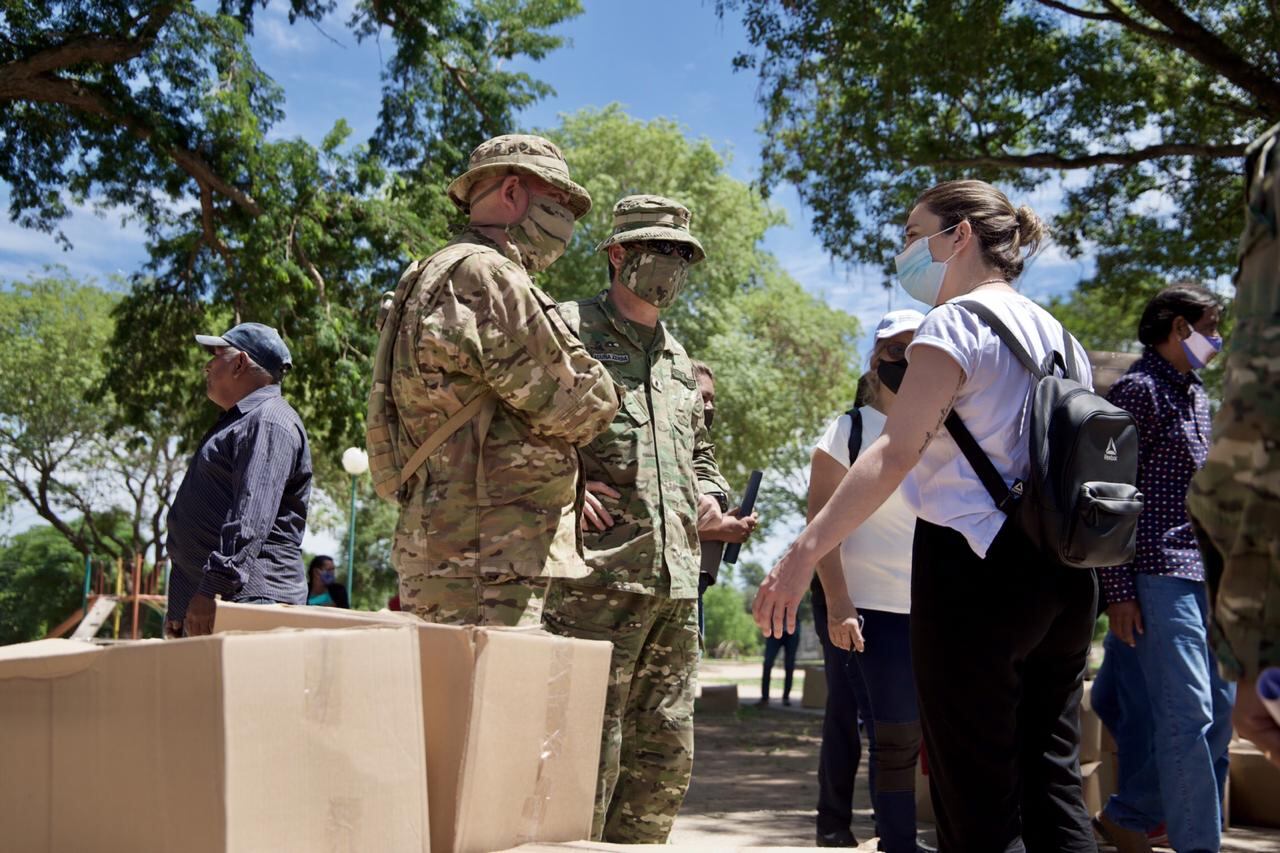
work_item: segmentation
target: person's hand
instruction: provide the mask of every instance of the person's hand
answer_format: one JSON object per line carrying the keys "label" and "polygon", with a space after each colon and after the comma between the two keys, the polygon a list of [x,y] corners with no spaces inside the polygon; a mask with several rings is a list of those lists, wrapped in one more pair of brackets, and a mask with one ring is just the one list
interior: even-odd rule
{"label": "person's hand", "polygon": [[721,526],[721,538],[726,542],[742,544],[752,535],[759,522],[758,514],[754,512],[745,518],[741,516],[741,507],[736,507],[722,517]]}
{"label": "person's hand", "polygon": [[216,613],[216,600],[212,597],[198,593],[191,598],[183,624],[184,633],[185,637],[194,637],[212,635]]}
{"label": "person's hand", "polygon": [[827,601],[828,612],[827,617],[827,627],[828,635],[832,643],[843,650],[861,652],[866,648],[862,631],[862,620],[852,602],[844,595],[829,597]]}
{"label": "person's hand", "polygon": [[697,526],[699,530],[710,529],[716,529],[724,516],[718,500],[710,495],[704,494],[699,496],[697,511]]}
{"label": "person's hand", "polygon": [[794,543],[785,553],[761,584],[753,603],[753,617],[757,625],[765,636],[781,639],[784,635],[795,631],[798,607],[813,576],[814,566],[807,563],[796,554]]}
{"label": "person's hand", "polygon": [[1256,679],[1240,680],[1237,685],[1237,694],[1232,719],[1235,728],[1239,735],[1255,744],[1272,764],[1280,768],[1280,725],[1271,716],[1258,694]]}
{"label": "person's hand", "polygon": [[613,526],[615,522],[611,515],[605,508],[597,495],[604,495],[614,499],[621,498],[620,493],[601,481],[587,481],[583,512],[582,526],[585,531],[589,524],[599,531],[604,531]]}
{"label": "person's hand", "polygon": [[183,634],[183,622],[180,620],[171,620],[165,619],[163,629],[163,635],[164,639],[171,639],[182,638]]}
{"label": "person's hand", "polygon": [[1111,632],[1119,639],[1127,645],[1133,648],[1136,644],[1136,634],[1144,634],[1141,612],[1137,600],[1113,603],[1107,607],[1107,613]]}

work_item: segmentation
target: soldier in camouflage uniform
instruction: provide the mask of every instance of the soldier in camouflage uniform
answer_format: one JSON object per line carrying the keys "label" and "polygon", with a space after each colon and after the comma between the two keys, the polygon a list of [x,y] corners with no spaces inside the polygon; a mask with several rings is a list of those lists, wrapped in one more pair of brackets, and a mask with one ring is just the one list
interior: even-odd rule
{"label": "soldier in camouflage uniform", "polygon": [[591,440],[612,422],[620,403],[612,379],[571,332],[554,303],[529,277],[552,263],[567,247],[576,221],[590,209],[590,195],[571,180],[559,148],[538,136],[510,135],[490,139],[472,152],[469,169],[448,187],[449,198],[470,218],[470,225],[436,254],[409,266],[388,304],[381,331],[367,426],[371,468],[378,493],[402,505],[391,556],[399,574],[401,607],[435,623],[539,625],[548,579],[586,576],[579,522],[583,492],[575,447]]}
{"label": "soldier in camouflage uniform", "polygon": [[1246,161],[1246,217],[1233,308],[1237,323],[1228,350],[1223,404],[1213,423],[1212,441],[1207,462],[1193,480],[1187,503],[1201,540],[1214,607],[1210,638],[1225,676],[1239,680],[1234,720],[1237,731],[1255,742],[1280,765],[1280,727],[1269,716],[1256,694],[1256,681],[1261,670],[1280,666],[1280,240],[1276,234],[1280,217],[1280,125],[1275,126],[1250,148]]}
{"label": "soldier in camouflage uniform", "polygon": [[689,211],[678,203],[657,196],[629,196],[614,206],[614,233],[598,248],[608,254],[611,288],[593,298],[561,305],[562,312],[592,355],[601,360],[624,389],[622,409],[604,434],[580,449],[588,491],[584,513],[585,554],[592,573],[583,579],[552,582],[544,623],[553,633],[614,643],[605,721],[593,837],[618,843],[664,843],[689,785],[693,758],[693,704],[699,648],[697,601],[699,571],[698,512],[718,514],[725,510],[728,490],[719,472],[707,434],[702,400],[690,358],[659,320],[660,311],[675,303],[691,266],[704,258],[702,246],[689,232]]}

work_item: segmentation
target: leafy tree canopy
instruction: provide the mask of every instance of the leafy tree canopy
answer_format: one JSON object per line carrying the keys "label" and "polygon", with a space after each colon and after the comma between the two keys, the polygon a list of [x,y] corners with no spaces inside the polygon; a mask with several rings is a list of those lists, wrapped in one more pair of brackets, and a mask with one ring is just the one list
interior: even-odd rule
{"label": "leafy tree canopy", "polygon": [[[10,186],[10,217],[26,226],[52,231],[67,213],[67,198],[124,209],[144,226],[151,261],[119,308],[108,382],[134,424],[159,411],[198,436],[202,418],[193,416],[200,355],[190,344],[192,333],[250,319],[276,325],[286,337],[301,368],[291,376],[292,392],[325,452],[362,440],[356,399],[363,397],[377,296],[409,257],[430,251],[446,235],[452,211],[441,189],[480,140],[512,128],[516,111],[551,92],[547,85],[507,66],[516,57],[539,59],[562,43],[548,28],[581,11],[579,0],[358,0],[346,25],[357,39],[388,37],[395,50],[385,65],[379,125],[370,140],[352,143],[341,119],[319,147],[299,139],[271,139],[267,134],[283,116],[284,92],[258,65],[246,39],[267,0],[147,3],[118,0],[21,0],[7,5],[0,27],[0,178]],[[336,9],[335,0],[287,0],[290,21],[319,22]]]}
{"label": "leafy tree canopy", "polygon": [[41,525],[14,535],[0,550],[0,645],[39,639],[80,607],[84,572],[84,559],[60,532],[48,526]]}
{"label": "leafy tree canopy", "polygon": [[830,0],[718,0],[719,12],[741,11],[753,50],[737,57],[736,66],[757,72],[765,118],[763,183],[793,182],[814,212],[814,225],[830,253],[848,262],[883,262],[899,245],[901,223],[917,193],[939,180],[977,176],[1023,192],[1042,187],[1064,187],[1066,209],[1056,219],[1057,238],[1071,254],[1096,253],[1098,279],[1112,286],[1140,288],[1148,276],[1213,278],[1230,271],[1238,221],[1240,159],[1246,143],[1280,115],[1280,12],[1267,0],[1182,0],[890,0],[872,3]]}

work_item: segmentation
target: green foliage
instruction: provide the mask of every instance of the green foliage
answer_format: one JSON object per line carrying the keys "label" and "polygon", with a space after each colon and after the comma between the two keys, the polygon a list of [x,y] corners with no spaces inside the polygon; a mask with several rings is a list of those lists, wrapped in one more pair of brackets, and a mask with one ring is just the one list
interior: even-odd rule
{"label": "green foliage", "polygon": [[69,616],[81,606],[83,585],[84,559],[61,533],[51,527],[42,525],[15,535],[6,546],[0,549],[0,645],[39,639]]}
{"label": "green foliage", "polygon": [[[284,116],[284,91],[258,67],[246,39],[267,0],[154,3],[140,11],[120,0],[19,0],[7,4],[0,28],[0,175],[10,190],[10,217],[24,226],[53,231],[67,212],[66,197],[125,209],[148,233],[151,261],[120,305],[108,379],[129,423],[139,427],[157,414],[190,440],[208,426],[199,385],[200,352],[190,344],[193,332],[224,329],[240,319],[267,322],[282,330],[299,367],[290,377],[290,394],[310,428],[322,483],[342,481],[331,461],[342,448],[362,441],[363,402],[378,295],[392,285],[408,260],[438,248],[456,217],[442,190],[480,140],[514,127],[516,112],[551,92],[547,85],[512,67],[513,60],[542,58],[563,43],[548,30],[582,10],[579,0],[355,0],[345,25],[360,39],[383,38],[394,47],[385,65],[379,126],[367,143],[348,144],[349,129],[341,119],[319,147],[299,139],[270,139],[269,132]],[[290,22],[318,23],[337,8],[333,0],[287,0]]]}
{"label": "green foliage", "polygon": [[805,484],[794,475],[807,465],[809,442],[834,413],[848,407],[856,382],[856,319],[807,293],[759,246],[767,229],[784,221],[753,187],[728,175],[726,158],[706,140],[690,140],[678,125],[667,120],[637,121],[613,105],[600,110],[584,110],[565,117],[561,126],[544,132],[561,145],[573,174],[592,194],[595,206],[579,225],[567,254],[548,270],[540,283],[559,299],[588,297],[608,286],[607,263],[594,248],[612,232],[612,206],[624,195],[649,192],[674,198],[691,208],[692,230],[707,250],[707,259],[692,269],[689,282],[677,304],[663,318],[693,357],[707,362],[717,374],[717,457],[732,486],[741,491],[752,468],[769,471],[759,508],[765,522],[802,507]]}
{"label": "green foliage", "polygon": [[[399,510],[397,506],[375,496],[366,479],[362,484],[366,487],[358,493],[356,516],[356,545],[354,555],[356,574],[354,581],[352,606],[359,609],[374,610],[385,608],[389,599],[398,594],[398,576],[391,561],[391,545]],[[340,576],[345,581],[346,563],[350,527],[344,529],[340,554],[334,555],[338,566],[343,567]],[[344,504],[344,521],[348,510],[349,504]]]}
{"label": "green foliage", "polygon": [[715,657],[736,657],[761,653],[763,640],[749,612],[749,603],[740,590],[728,584],[718,584],[706,589],[703,600],[706,633],[705,645],[709,654]]}
{"label": "green foliage", "polygon": [[917,193],[938,180],[977,176],[1024,193],[1061,184],[1066,171],[1081,170],[1084,180],[1066,184],[1065,210],[1056,221],[1057,238],[1071,254],[1097,256],[1097,278],[1110,289],[1139,288],[1149,277],[1210,279],[1229,271],[1239,222],[1240,170],[1244,144],[1280,115],[1280,20],[1274,3],[1256,0],[1126,4],[1086,0],[1069,4],[1042,0],[894,0],[872,4],[803,0],[718,0],[720,14],[740,10],[754,51],[738,56],[736,66],[757,72],[765,114],[763,184],[794,183],[814,213],[815,227],[831,254],[850,262],[884,263],[900,243],[900,227]]}
{"label": "green foliage", "polygon": [[140,419],[147,429],[122,428],[114,396],[98,393],[105,376],[103,356],[113,333],[112,311],[120,296],[72,279],[55,270],[28,280],[0,284],[0,407],[0,488],[13,500],[27,504],[81,552],[130,557],[160,542],[163,516],[181,464],[169,435],[150,412]]}

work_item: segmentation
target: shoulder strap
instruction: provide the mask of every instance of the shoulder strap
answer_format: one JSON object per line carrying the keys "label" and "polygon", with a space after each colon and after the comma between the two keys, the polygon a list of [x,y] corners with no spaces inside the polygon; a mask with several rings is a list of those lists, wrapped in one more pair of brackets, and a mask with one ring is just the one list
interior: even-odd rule
{"label": "shoulder strap", "polygon": [[1038,379],[1045,378],[1045,373],[1006,324],[986,305],[975,300],[957,300],[954,304],[960,305],[980,317],[996,334],[1026,369]]}
{"label": "shoulder strap", "polygon": [[487,404],[496,404],[497,398],[493,392],[485,391],[475,397],[451,416],[416,449],[401,471],[396,488],[398,492],[413,477],[433,452],[441,446],[444,442],[485,408]]}
{"label": "shoulder strap", "polygon": [[863,422],[859,407],[855,405],[845,413],[851,418],[850,431],[847,443],[847,448],[850,468],[860,453],[863,433]]}
{"label": "shoulder strap", "polygon": [[1009,514],[1023,492],[1023,483],[1017,479],[1012,488],[1007,485],[997,469],[964,424],[958,414],[953,410],[948,415],[944,423],[949,433],[978,476],[999,510]]}

